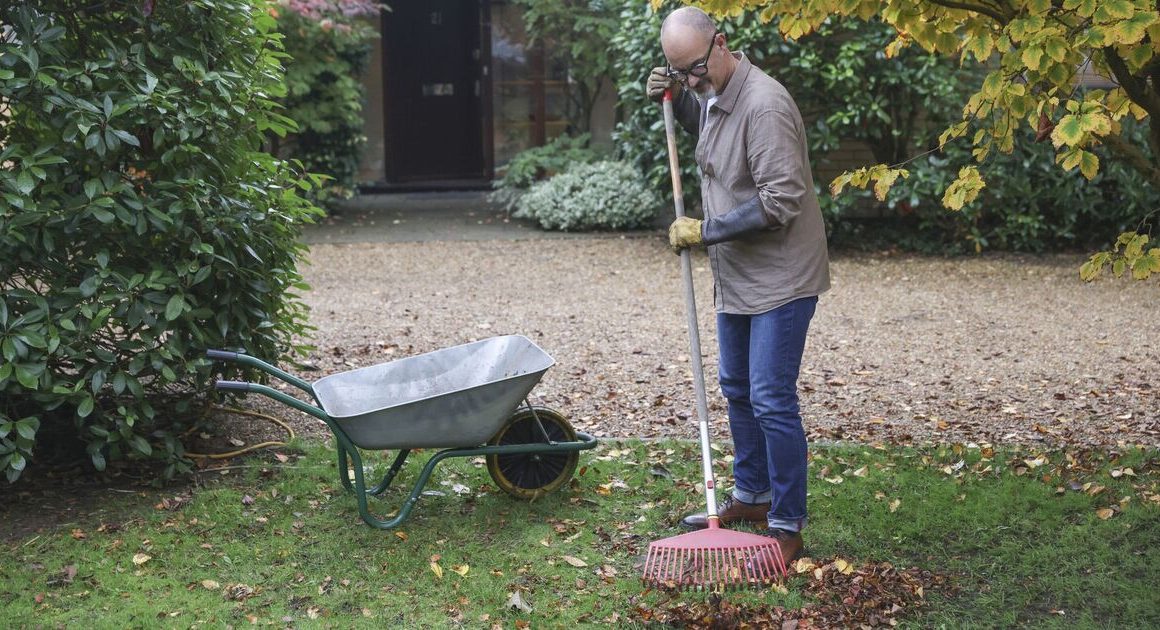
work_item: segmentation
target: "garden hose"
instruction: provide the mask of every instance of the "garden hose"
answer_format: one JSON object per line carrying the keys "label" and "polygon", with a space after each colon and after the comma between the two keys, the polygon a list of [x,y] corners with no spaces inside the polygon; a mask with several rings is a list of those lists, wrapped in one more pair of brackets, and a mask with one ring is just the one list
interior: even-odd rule
{"label": "garden hose", "polygon": [[[212,454],[203,454],[186,452],[185,457],[200,459],[229,459],[262,448],[282,446],[286,446],[288,442],[272,441],[267,441],[229,452]],[[296,437],[294,430],[285,422],[273,416],[253,411],[232,407],[213,405],[211,409],[266,419],[280,426],[288,432],[290,441]],[[190,433],[195,429],[191,429],[186,435]]]}

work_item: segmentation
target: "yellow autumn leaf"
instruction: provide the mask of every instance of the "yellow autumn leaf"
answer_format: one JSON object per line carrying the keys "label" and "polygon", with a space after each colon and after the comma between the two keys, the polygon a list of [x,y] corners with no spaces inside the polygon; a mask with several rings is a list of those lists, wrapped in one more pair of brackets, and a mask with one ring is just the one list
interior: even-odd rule
{"label": "yellow autumn leaf", "polygon": [[213,580],[205,579],[200,582],[202,587],[208,590],[216,590],[220,588],[220,583]]}
{"label": "yellow autumn leaf", "polygon": [[470,569],[469,565],[463,564],[465,565],[453,565],[452,570],[456,573],[462,576],[466,576]]}
{"label": "yellow autumn leaf", "polygon": [[942,199],[944,206],[954,210],[959,210],[966,204],[975,200],[981,190],[985,187],[985,183],[982,179],[977,168],[973,166],[967,166],[960,169],[958,177],[946,190]]}
{"label": "yellow autumn leaf", "polygon": [[570,565],[574,567],[587,567],[588,565],[586,562],[578,558],[571,556],[565,555],[561,558]]}
{"label": "yellow autumn leaf", "polygon": [[892,514],[898,509],[901,503],[901,499],[895,499],[889,503],[889,510]]}
{"label": "yellow autumn leaf", "polygon": [[852,472],[855,477],[866,477],[868,474],[868,467],[864,466]]}
{"label": "yellow autumn leaf", "polygon": [[844,173],[834,178],[830,185],[830,191],[832,196],[836,196],[841,193],[847,184],[849,184],[852,176],[851,173]]}
{"label": "yellow autumn leaf", "polygon": [[441,566],[436,562],[430,562],[430,568],[437,578],[443,578],[443,570]]}
{"label": "yellow autumn leaf", "polygon": [[401,531],[397,531],[393,533],[395,534],[394,535],[401,540],[406,541],[408,538],[408,536],[405,532]]}
{"label": "yellow autumn leaf", "polygon": [[885,55],[887,59],[892,59],[900,53],[902,49],[908,46],[910,42],[908,37],[904,34],[900,34],[885,47]]}
{"label": "yellow autumn leaf", "polygon": [[905,179],[909,177],[909,172],[902,169],[886,169],[877,176],[877,182],[874,187],[875,196],[880,201],[884,201],[889,191],[899,176]]}
{"label": "yellow autumn leaf", "polygon": [[1097,175],[1099,168],[1099,161],[1096,155],[1087,151],[1080,151],[1080,162],[1079,164],[1080,170],[1086,179],[1091,180]]}
{"label": "yellow autumn leaf", "polygon": [[135,565],[140,566],[150,561],[152,558],[151,556],[143,553],[138,553],[133,556],[132,561]]}
{"label": "yellow autumn leaf", "polygon": [[811,571],[817,567],[810,557],[802,557],[792,563],[791,566],[795,573],[805,573]]}
{"label": "yellow autumn leaf", "polygon": [[1109,508],[1101,508],[1096,511],[1097,516],[1102,520],[1107,520],[1111,518],[1115,513],[1113,509]]}
{"label": "yellow autumn leaf", "polygon": [[835,567],[839,573],[844,575],[848,575],[852,573],[854,569],[853,565],[847,561],[841,558],[837,558],[834,562]]}

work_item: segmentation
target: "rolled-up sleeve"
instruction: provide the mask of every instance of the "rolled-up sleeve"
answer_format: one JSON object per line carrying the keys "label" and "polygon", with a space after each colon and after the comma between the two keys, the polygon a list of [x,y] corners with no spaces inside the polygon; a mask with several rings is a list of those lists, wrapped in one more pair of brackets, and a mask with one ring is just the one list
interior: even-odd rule
{"label": "rolled-up sleeve", "polygon": [[803,202],[808,194],[814,193],[802,175],[809,170],[808,159],[802,153],[803,144],[801,137],[802,130],[796,123],[797,118],[790,112],[776,107],[757,111],[753,114],[748,125],[746,141],[748,165],[770,228],[776,229],[792,222],[802,211]]}

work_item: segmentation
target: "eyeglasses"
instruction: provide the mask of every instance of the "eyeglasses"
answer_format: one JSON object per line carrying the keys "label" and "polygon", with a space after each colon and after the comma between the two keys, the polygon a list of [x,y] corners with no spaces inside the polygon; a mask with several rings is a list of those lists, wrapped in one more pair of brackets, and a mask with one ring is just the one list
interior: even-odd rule
{"label": "eyeglasses", "polygon": [[683,70],[675,69],[670,66],[667,67],[666,73],[668,77],[683,84],[687,84],[688,78],[690,76],[701,78],[706,75],[709,70],[707,64],[710,57],[717,37],[721,32],[715,32],[712,38],[707,52],[702,58],[687,69]]}

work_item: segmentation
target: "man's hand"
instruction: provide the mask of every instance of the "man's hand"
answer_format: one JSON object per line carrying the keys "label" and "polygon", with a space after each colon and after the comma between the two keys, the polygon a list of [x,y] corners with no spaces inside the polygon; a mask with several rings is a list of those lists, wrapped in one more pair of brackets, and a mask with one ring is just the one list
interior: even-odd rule
{"label": "man's hand", "polygon": [[687,217],[679,217],[670,225],[669,232],[669,243],[674,252],[678,253],[683,249],[697,245],[702,243],[702,221]]}
{"label": "man's hand", "polygon": [[652,69],[646,83],[646,93],[648,97],[655,102],[662,102],[664,90],[672,88],[674,99],[679,92],[680,88],[680,84],[668,77],[666,68],[662,66]]}

